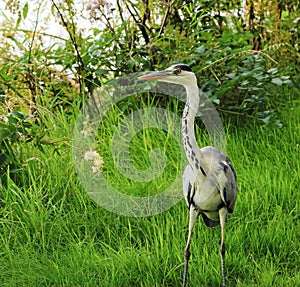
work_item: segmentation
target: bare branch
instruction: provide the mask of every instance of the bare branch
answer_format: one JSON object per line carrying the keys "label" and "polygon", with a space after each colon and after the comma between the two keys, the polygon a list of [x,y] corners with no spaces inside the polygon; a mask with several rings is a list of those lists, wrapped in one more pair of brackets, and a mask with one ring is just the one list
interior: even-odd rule
{"label": "bare branch", "polygon": [[170,11],[171,6],[175,3],[175,0],[173,0],[171,3],[170,0],[168,0],[167,7],[162,23],[160,28],[159,35],[160,36],[161,36],[166,26],[167,19]]}
{"label": "bare branch", "polygon": [[[145,21],[146,20],[142,20],[139,16],[139,19],[136,18],[136,14],[134,14],[129,6],[126,0],[125,4],[127,9],[135,22],[139,28],[142,34],[146,44],[148,44],[150,41],[147,31],[147,28],[149,31],[149,29],[143,21]],[[133,8],[135,11],[134,7],[133,5]]]}
{"label": "bare branch", "polygon": [[[80,70],[78,71],[82,72],[84,70],[85,66],[79,51],[79,48],[75,37],[74,36],[75,32],[75,25],[72,19],[72,27],[74,30],[74,31],[70,31],[69,25],[68,24],[65,20],[63,15],[54,0],[51,0],[55,8],[61,19],[61,20],[69,35],[75,50],[78,62],[79,62],[79,66]],[[78,74],[78,80],[80,87],[80,92],[83,92],[83,88],[82,84],[83,78],[81,74],[79,72]]]}

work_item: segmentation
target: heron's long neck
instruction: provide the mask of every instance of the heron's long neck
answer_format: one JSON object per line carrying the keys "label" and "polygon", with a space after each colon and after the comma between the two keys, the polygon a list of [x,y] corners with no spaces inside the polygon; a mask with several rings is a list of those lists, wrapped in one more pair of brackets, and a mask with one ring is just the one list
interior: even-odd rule
{"label": "heron's long neck", "polygon": [[205,174],[205,170],[204,165],[203,156],[197,143],[195,135],[194,126],[194,122],[196,114],[198,110],[199,102],[199,94],[198,87],[194,87],[190,88],[185,86],[187,95],[187,100],[186,105],[184,109],[182,121],[182,131],[183,143],[186,155],[189,163],[194,171],[201,170],[202,173]]}

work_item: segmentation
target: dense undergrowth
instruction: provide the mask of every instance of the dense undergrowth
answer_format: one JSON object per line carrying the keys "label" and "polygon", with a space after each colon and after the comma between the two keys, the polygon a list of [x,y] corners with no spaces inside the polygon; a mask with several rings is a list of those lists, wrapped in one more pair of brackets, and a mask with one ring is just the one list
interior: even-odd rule
{"label": "dense undergrowth", "polygon": [[[160,94],[136,93],[136,72],[165,68],[174,63],[182,62],[190,64],[197,77],[201,90],[215,106],[224,124],[227,143],[226,152],[234,164],[237,174],[239,189],[235,212],[229,217],[226,232],[228,286],[300,286],[299,202],[298,197],[300,167],[299,156],[300,133],[299,68],[298,5],[284,2],[279,12],[271,6],[261,7],[256,5],[243,19],[231,11],[244,11],[241,3],[229,4],[225,1],[175,1],[172,6],[141,3],[134,5],[128,0],[124,7],[119,5],[115,19],[106,17],[106,3],[91,11],[90,20],[98,22],[102,19],[103,28],[93,28],[88,35],[78,31],[74,2],[68,0],[58,4],[52,0],[52,13],[68,33],[68,38],[55,38],[52,47],[43,47],[43,40],[45,36],[36,19],[34,31],[21,29],[20,24],[35,11],[39,17],[40,8],[34,11],[31,2],[8,1],[9,8],[17,18],[6,17],[1,28],[0,69],[0,286],[181,286],[183,270],[183,252],[187,235],[188,213],[184,200],[162,213],[147,217],[125,217],[106,210],[90,198],[79,174],[77,154],[83,157],[86,151],[96,151],[104,162],[100,170],[110,186],[124,194],[139,197],[158,194],[170,186],[182,173],[182,146],[167,129],[154,127],[142,129],[130,140],[128,171],[136,170],[145,175],[153,163],[150,156],[157,159],[163,152],[166,165],[157,166],[163,172],[152,180],[139,181],[128,177],[116,167],[117,158],[112,157],[112,140],[119,125],[124,125],[134,112],[152,108],[159,110],[161,115],[170,110],[174,117],[166,118],[166,126],[180,135],[180,125],[177,120],[182,114],[184,102]],[[199,219],[192,239],[189,286],[220,286],[219,228],[208,230]],[[94,107],[106,100],[96,92],[110,84],[116,78],[123,94],[131,94],[123,101],[116,101],[97,127],[92,150],[78,150],[78,137],[74,140],[74,127],[82,109],[92,102]],[[212,144],[204,125],[198,117],[196,130],[199,146]],[[87,125],[80,135],[83,141],[91,128]],[[93,123],[93,119],[88,119],[87,124]],[[85,162],[89,169],[92,162]]]}

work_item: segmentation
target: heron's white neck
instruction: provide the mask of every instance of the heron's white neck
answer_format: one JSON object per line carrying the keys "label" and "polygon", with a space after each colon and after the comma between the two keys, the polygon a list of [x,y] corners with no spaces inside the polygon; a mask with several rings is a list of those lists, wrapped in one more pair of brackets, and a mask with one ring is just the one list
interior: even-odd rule
{"label": "heron's white neck", "polygon": [[204,175],[206,174],[204,161],[203,156],[199,147],[196,140],[194,128],[194,120],[198,110],[199,102],[199,91],[197,86],[185,86],[186,91],[187,95],[187,100],[186,105],[184,109],[182,121],[182,133],[183,143],[186,155],[190,165],[191,165],[192,169],[196,172],[200,170]]}

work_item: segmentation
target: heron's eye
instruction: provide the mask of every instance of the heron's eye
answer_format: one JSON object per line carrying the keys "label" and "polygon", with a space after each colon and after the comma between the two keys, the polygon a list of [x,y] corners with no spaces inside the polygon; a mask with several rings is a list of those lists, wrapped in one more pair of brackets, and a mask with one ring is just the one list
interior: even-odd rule
{"label": "heron's eye", "polygon": [[179,68],[177,69],[175,69],[174,72],[175,75],[179,75],[181,73],[181,69]]}

